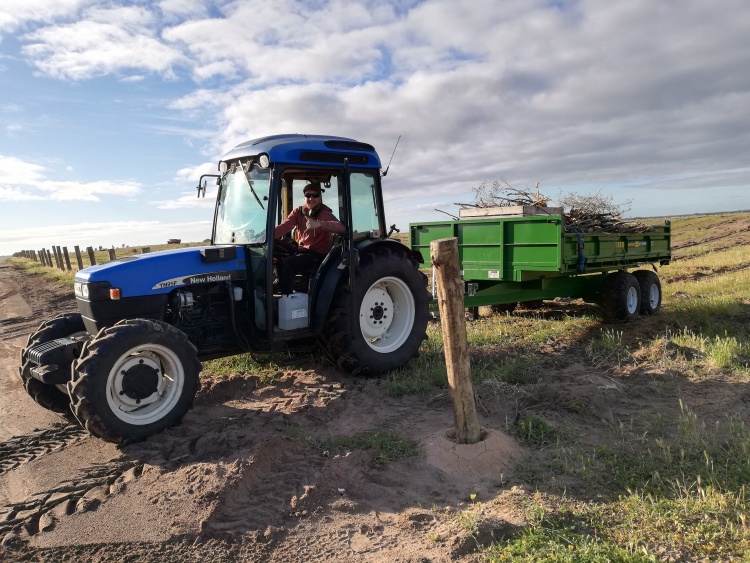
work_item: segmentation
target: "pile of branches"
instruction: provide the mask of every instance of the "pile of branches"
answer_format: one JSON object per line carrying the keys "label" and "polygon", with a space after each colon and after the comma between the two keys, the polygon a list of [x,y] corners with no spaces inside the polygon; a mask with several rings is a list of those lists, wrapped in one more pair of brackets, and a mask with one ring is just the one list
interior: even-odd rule
{"label": "pile of branches", "polygon": [[[622,206],[615,204],[611,196],[603,196],[600,192],[594,195],[584,195],[570,192],[558,195],[556,202],[565,209],[570,209],[564,216],[564,231],[580,233],[593,232],[618,233],[632,233],[649,231],[651,226],[638,222],[625,220],[621,217],[630,210],[628,201]],[[475,198],[473,203],[456,203],[463,208],[471,207],[476,208],[520,206],[548,207],[551,200],[539,191],[539,183],[531,190],[515,188],[503,180],[502,184],[496,181],[490,186],[483,182],[479,187],[472,188]]]}
{"label": "pile of branches", "polygon": [[547,207],[549,202],[548,198],[539,192],[539,183],[536,184],[535,192],[515,188],[506,182],[500,183],[496,181],[491,186],[487,186],[485,182],[476,188],[471,188],[475,195],[474,203],[470,204],[456,204],[463,207],[476,207],[481,208],[501,206],[501,207],[514,206],[526,206]]}

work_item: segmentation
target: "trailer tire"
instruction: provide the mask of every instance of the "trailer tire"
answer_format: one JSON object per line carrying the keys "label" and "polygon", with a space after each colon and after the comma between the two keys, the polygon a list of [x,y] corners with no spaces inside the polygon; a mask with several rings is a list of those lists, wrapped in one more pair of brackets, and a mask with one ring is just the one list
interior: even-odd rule
{"label": "trailer tire", "polygon": [[641,297],[640,314],[647,315],[653,315],[657,313],[661,307],[662,301],[662,290],[659,278],[655,273],[649,270],[638,270],[633,273],[639,284]]}
{"label": "trailer tire", "polygon": [[[430,295],[427,289],[427,278],[418,268],[418,264],[404,251],[398,249],[380,248],[361,255],[353,290],[349,288],[347,275],[342,278],[321,334],[321,343],[326,353],[339,367],[356,375],[378,375],[401,367],[418,354],[421,343],[425,339]],[[358,314],[358,319],[349,319],[350,304]]]}
{"label": "trailer tire", "polygon": [[599,304],[603,312],[605,322],[629,322],[637,319],[640,307],[641,291],[638,281],[633,274],[625,271],[617,271],[606,276],[601,287]]}
{"label": "trailer tire", "polygon": [[87,431],[104,440],[116,443],[142,440],[178,423],[189,409],[198,390],[201,365],[197,358],[197,350],[183,332],[164,322],[144,319],[129,319],[100,331],[96,338],[85,344],[80,359],[73,363],[73,378],[68,387],[73,413]]}
{"label": "trailer tire", "polygon": [[67,337],[86,330],[80,313],[68,313],[59,315],[50,320],[45,321],[28,337],[25,347],[21,350],[20,357],[19,375],[24,388],[36,403],[46,409],[59,414],[70,414],[70,400],[68,394],[56,386],[43,383],[32,376],[30,371],[33,366],[28,359],[28,351],[35,346],[60,338]]}

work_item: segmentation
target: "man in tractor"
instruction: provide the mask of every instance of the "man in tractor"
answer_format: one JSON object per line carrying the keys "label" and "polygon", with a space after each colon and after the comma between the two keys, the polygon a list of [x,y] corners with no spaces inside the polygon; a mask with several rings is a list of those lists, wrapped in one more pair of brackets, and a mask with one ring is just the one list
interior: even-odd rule
{"label": "man in tractor", "polygon": [[274,237],[278,239],[296,228],[298,248],[292,253],[284,258],[280,265],[280,278],[281,286],[280,291],[284,296],[294,292],[294,280],[297,273],[309,271],[317,267],[329,252],[333,244],[333,235],[345,232],[345,226],[335,217],[330,208],[322,203],[322,188],[318,181],[305,186],[303,191],[304,197],[304,204],[293,209],[289,216],[275,228]]}

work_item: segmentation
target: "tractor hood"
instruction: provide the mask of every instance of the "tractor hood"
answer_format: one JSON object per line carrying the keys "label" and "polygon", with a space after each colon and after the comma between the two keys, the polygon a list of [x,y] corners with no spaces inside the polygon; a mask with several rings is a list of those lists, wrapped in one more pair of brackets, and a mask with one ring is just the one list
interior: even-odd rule
{"label": "tractor hood", "polygon": [[107,283],[112,287],[120,289],[122,298],[151,295],[166,293],[181,286],[239,280],[247,279],[244,248],[235,246],[204,246],[202,247],[190,247],[129,256],[81,270],[75,275],[76,294],[78,295],[85,284]]}

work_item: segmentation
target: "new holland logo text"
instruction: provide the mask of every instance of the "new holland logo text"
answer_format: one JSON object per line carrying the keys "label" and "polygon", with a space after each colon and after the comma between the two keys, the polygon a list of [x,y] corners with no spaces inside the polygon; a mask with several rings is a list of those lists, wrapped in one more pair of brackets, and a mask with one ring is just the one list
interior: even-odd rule
{"label": "new holland logo text", "polygon": [[247,278],[243,271],[223,271],[203,274],[193,274],[185,275],[161,281],[155,284],[152,288],[153,291],[190,285],[194,285],[208,283],[228,282],[234,280],[242,280]]}
{"label": "new holland logo text", "polygon": [[227,281],[232,280],[230,275],[215,274],[213,275],[206,275],[192,276],[187,278],[186,281],[187,284],[195,284],[216,282]]}

